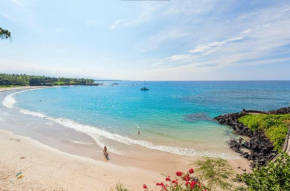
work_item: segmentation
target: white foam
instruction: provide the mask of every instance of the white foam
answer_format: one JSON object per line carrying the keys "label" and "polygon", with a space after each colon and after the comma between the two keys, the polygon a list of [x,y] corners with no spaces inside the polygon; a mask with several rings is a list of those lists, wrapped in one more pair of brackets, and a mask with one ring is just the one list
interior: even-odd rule
{"label": "white foam", "polygon": [[93,145],[95,143],[90,143],[78,141],[70,141],[77,144],[86,145]]}
{"label": "white foam", "polygon": [[[100,141],[100,137],[96,135],[91,135],[91,136],[99,147],[104,148],[105,146],[105,144],[104,143]],[[111,152],[119,155],[126,155],[125,153],[120,151],[116,150],[113,148],[107,145],[107,149]]]}
{"label": "white foam", "polygon": [[15,93],[11,94],[5,97],[5,98],[2,102],[3,105],[8,108],[13,108],[16,102],[14,98],[13,97],[14,94],[17,94]]}
{"label": "white foam", "polygon": [[[111,133],[107,131],[94,127],[80,124],[68,119],[60,118],[53,118],[45,115],[41,113],[22,109],[15,107],[16,100],[13,97],[16,93],[14,93],[5,97],[4,101],[1,103],[6,107],[16,109],[20,111],[20,113],[33,116],[47,119],[55,122],[65,127],[73,129],[79,132],[85,133],[93,138],[99,146],[103,148],[104,144],[100,141],[100,137],[112,140],[127,145],[136,145],[150,149],[170,153],[180,155],[193,157],[194,156],[205,156],[210,157],[227,159],[232,158],[238,158],[240,157],[230,155],[226,153],[202,151],[198,151],[198,149],[189,148],[171,147],[173,146],[156,145],[150,142],[142,140],[136,140],[116,134]],[[123,154],[117,151],[112,148],[109,149],[117,154]],[[17,93],[21,93],[26,91],[18,92]],[[25,90],[30,91],[32,90]]]}
{"label": "white foam", "polygon": [[[27,89],[29,90],[25,90],[17,92],[10,94],[4,98],[4,101],[3,99],[2,103],[5,107],[13,109],[13,108],[15,109],[19,109],[15,107],[16,101],[13,96],[15,95],[29,91],[33,91],[37,89]],[[42,88],[37,88],[40,89],[44,89]]]}

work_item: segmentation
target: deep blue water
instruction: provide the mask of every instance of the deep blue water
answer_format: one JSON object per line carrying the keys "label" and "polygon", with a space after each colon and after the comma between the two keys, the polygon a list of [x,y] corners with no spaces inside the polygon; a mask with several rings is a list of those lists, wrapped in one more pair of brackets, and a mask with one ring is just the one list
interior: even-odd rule
{"label": "deep blue water", "polygon": [[[221,147],[226,147],[225,143],[231,133],[227,127],[221,126],[214,122],[212,118],[221,114],[232,112],[238,112],[244,109],[271,110],[289,106],[290,100],[290,81],[258,81],[226,82],[222,81],[214,82],[147,82],[147,86],[151,89],[145,92],[140,90],[144,82],[116,81],[120,84],[116,86],[110,85],[114,82],[107,81],[105,86],[84,86],[62,87],[23,92],[15,97],[17,101],[17,107],[32,111],[38,112],[54,118],[60,118],[69,119],[79,124],[91,126],[95,128],[104,130],[110,133],[134,140],[144,140],[155,145],[176,146],[184,148],[196,148],[211,151]],[[106,135],[96,135],[103,141],[115,139]],[[138,130],[141,131],[142,137],[136,135]]]}

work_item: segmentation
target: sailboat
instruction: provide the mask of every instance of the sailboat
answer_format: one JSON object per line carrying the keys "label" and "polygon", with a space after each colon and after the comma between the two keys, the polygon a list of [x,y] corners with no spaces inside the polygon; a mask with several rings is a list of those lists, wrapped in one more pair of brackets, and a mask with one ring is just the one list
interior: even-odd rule
{"label": "sailboat", "polygon": [[141,91],[148,91],[150,89],[148,88],[147,88],[145,80],[144,81],[145,86],[141,88]]}

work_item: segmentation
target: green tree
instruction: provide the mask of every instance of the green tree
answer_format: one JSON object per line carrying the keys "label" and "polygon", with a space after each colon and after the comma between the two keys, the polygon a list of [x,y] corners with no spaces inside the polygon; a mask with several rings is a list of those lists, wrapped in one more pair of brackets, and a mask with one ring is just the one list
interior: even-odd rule
{"label": "green tree", "polygon": [[11,32],[9,32],[9,31],[4,29],[0,27],[0,38],[2,39],[6,39],[11,38]]}

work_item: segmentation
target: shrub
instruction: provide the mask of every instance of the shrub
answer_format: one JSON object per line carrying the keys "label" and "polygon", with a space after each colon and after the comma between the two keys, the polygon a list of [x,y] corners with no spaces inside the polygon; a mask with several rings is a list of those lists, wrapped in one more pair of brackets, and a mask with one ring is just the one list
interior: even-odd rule
{"label": "shrub", "polygon": [[241,176],[241,180],[248,186],[248,190],[251,191],[286,191],[290,190],[290,156],[285,153],[282,153],[276,160],[275,162],[272,162],[267,165],[269,166],[257,168],[253,170],[253,173],[248,174],[246,173]]}
{"label": "shrub", "polygon": [[228,163],[226,160],[220,159],[215,159],[207,158],[203,161],[198,161],[197,164],[199,168],[198,169],[201,174],[200,178],[201,178],[202,181],[206,181],[207,185],[210,190],[215,190],[219,188],[223,190],[231,190],[232,186],[231,183],[232,177],[233,179],[234,172],[232,168]]}
{"label": "shrub", "polygon": [[122,184],[119,182],[118,182],[115,187],[116,188],[111,188],[110,191],[130,191],[128,189],[124,188]]}

